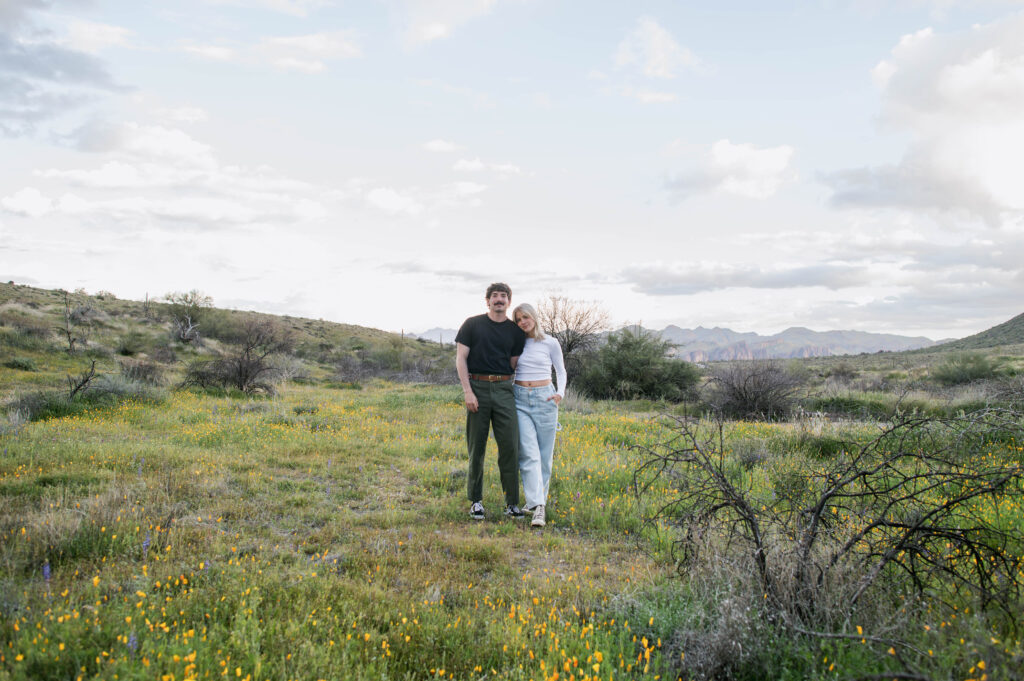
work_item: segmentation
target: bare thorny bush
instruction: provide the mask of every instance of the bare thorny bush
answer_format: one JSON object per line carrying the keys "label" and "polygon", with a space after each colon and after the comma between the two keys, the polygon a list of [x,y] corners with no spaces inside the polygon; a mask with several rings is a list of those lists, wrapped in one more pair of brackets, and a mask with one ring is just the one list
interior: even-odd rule
{"label": "bare thorny bush", "polygon": [[[635,489],[646,506],[645,521],[659,531],[666,531],[681,574],[719,590],[731,579],[733,594],[747,592],[745,602],[754,606],[757,621],[804,637],[850,640],[894,650],[884,657],[901,666],[903,678],[926,678],[927,654],[914,647],[905,635],[913,618],[924,612],[980,612],[1005,633],[1018,635],[1024,568],[1024,533],[1016,520],[1001,523],[991,511],[1002,501],[1024,500],[1020,455],[1004,457],[985,456],[996,443],[1024,443],[1024,422],[1019,412],[987,410],[949,419],[902,415],[885,425],[871,440],[803,465],[779,457],[752,471],[731,455],[723,421],[666,417],[668,439],[655,447],[635,447],[641,458],[635,473]],[[655,490],[666,487],[678,492],[667,499]],[[695,676],[719,673],[690,667]],[[686,648],[691,632],[677,643]]]}

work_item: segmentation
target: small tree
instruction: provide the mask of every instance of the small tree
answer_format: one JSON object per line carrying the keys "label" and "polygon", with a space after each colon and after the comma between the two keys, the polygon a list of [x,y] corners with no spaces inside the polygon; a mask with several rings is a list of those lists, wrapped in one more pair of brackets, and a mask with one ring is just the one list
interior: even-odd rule
{"label": "small tree", "polygon": [[584,356],[597,348],[601,333],[610,327],[610,317],[607,311],[597,303],[572,299],[559,295],[551,294],[537,304],[537,311],[540,318],[539,322],[545,333],[556,338],[561,346],[570,382],[581,372]]}
{"label": "small tree", "polygon": [[606,344],[599,349],[578,379],[578,386],[594,398],[629,399],[647,398],[680,401],[691,395],[700,377],[695,365],[666,356],[673,344],[655,334],[642,330],[625,329],[610,335]]}
{"label": "small tree", "polygon": [[274,392],[273,380],[277,371],[270,361],[271,355],[290,351],[294,345],[294,338],[290,331],[271,318],[250,318],[242,325],[243,335],[237,352],[213,361],[192,363],[187,370],[184,384],[202,387],[220,386],[226,388],[235,388],[249,394],[261,391]]}
{"label": "small tree", "polygon": [[64,304],[63,325],[55,328],[65,339],[68,345],[67,352],[72,355],[76,350],[76,344],[79,339],[77,335],[75,320],[71,306],[71,301],[70,294],[65,290],[60,290],[63,295]]}
{"label": "small tree", "polygon": [[208,310],[212,307],[213,301],[211,297],[193,288],[190,292],[174,292],[166,294],[164,298],[169,305],[169,310],[175,333],[175,338],[184,343],[191,343],[200,341],[199,326]]}
{"label": "small tree", "polygon": [[733,417],[770,419],[787,414],[792,407],[794,396],[801,383],[799,377],[784,368],[779,362],[772,360],[745,360],[721,364],[712,370],[706,396],[709,405],[722,414]]}

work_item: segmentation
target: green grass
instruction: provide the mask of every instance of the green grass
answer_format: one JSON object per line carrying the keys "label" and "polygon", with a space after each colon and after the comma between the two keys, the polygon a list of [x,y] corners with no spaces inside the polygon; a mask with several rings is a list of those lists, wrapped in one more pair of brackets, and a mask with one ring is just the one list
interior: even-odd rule
{"label": "green grass", "polygon": [[[0,424],[0,679],[84,678],[473,679],[673,678],[680,671],[717,668],[718,678],[821,679],[867,676],[894,668],[883,647],[798,637],[772,624],[731,585],[673,563],[674,528],[642,523],[644,509],[632,491],[637,445],[651,444],[664,434],[651,424],[658,412],[700,417],[700,404],[585,402],[581,411],[563,409],[546,529],[501,518],[502,497],[493,449],[488,453],[484,502],[490,517],[479,523],[467,518],[464,413],[459,388],[390,384],[377,379],[345,380],[333,362],[386,349],[408,360],[438,357],[437,347],[369,329],[284,317],[296,334],[306,376],[272,397],[175,389],[185,363],[225,348],[217,339],[200,348],[176,344],[161,365],[166,379],[162,390],[107,378],[107,394],[62,405],[68,375],[79,375],[95,356],[98,373],[117,376],[121,350],[143,356],[167,347],[167,328],[160,303],[144,319],[142,303],[74,295],[104,313],[90,328],[89,345],[69,355],[52,331],[61,319],[64,299],[55,292],[0,284],[0,324],[0,343],[0,391],[9,410]],[[947,396],[918,389],[904,397],[868,384],[926,379],[932,359],[886,353],[848,359],[855,383],[803,407],[855,420],[833,421],[820,416],[788,423],[727,423],[729,470],[786,502],[802,494],[800,476],[878,431],[875,421],[899,410],[945,415],[984,401],[975,390]],[[977,661],[986,660],[994,679],[999,662],[1021,654],[1020,643],[996,633],[980,613],[924,612],[919,630],[900,634],[934,655],[955,678],[978,678]],[[20,400],[37,399],[54,408],[32,420],[12,415]],[[999,507],[989,521],[998,528],[1020,522],[1020,509]],[[991,446],[1000,456],[1017,445],[1011,433]],[[676,492],[664,483],[654,499],[670,503]],[[225,323],[244,313],[217,311]],[[1009,373],[1020,358],[1000,359]]]}
{"label": "green grass", "polygon": [[358,392],[300,387],[279,398],[252,402],[180,391],[161,404],[131,402],[28,424],[2,441],[0,578],[10,599],[0,629],[0,674],[13,678],[95,675],[135,678],[236,675],[254,678],[412,678],[490,676],[527,679],[560,670],[564,677],[594,675],[594,666],[619,676],[652,678],[667,667],[649,623],[621,617],[617,597],[666,583],[670,570],[633,549],[638,519],[629,496],[626,458],[607,455],[606,433],[627,441],[643,436],[636,418],[614,413],[585,417],[566,415],[548,527],[541,531],[499,516],[501,496],[492,452],[485,496],[490,519],[477,524],[466,516],[462,409],[455,389],[378,385]]}
{"label": "green grass", "polygon": [[[466,516],[463,413],[457,388],[375,384],[357,392],[298,385],[277,398],[254,400],[176,391],[163,403],[130,402],[33,423],[0,438],[0,537],[0,609],[0,678],[114,677],[236,678],[440,678],[552,678],[669,678],[687,645],[720,657],[734,678],[835,678],[827,668],[841,660],[845,670],[888,669],[858,650],[823,653],[822,642],[790,640],[755,617],[740,621],[727,611],[736,598],[710,598],[677,578],[666,537],[644,527],[631,488],[634,459],[628,445],[650,443],[659,435],[647,419],[607,404],[594,414],[562,413],[548,526],[540,531],[498,515],[502,500],[493,451],[488,454],[485,496],[489,519],[476,523]],[[729,442],[755,442],[769,459],[749,463],[749,475],[775,485],[781,498],[792,496],[784,463],[836,455],[841,443],[871,431],[798,424],[729,424]],[[744,636],[755,656],[731,656],[727,641]]]}

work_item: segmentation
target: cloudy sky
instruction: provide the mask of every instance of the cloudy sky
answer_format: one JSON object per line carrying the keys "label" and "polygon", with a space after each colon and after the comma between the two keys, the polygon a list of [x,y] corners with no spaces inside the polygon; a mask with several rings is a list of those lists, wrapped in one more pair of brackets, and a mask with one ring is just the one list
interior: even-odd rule
{"label": "cloudy sky", "polygon": [[129,299],[200,288],[218,304],[407,331],[457,326],[465,316],[483,311],[483,289],[493,280],[510,282],[516,303],[555,293],[601,302],[619,323],[705,325],[772,334],[792,325],[948,337],[966,336],[1024,311],[1024,0],[606,1],[530,0],[0,0],[0,279],[52,288],[107,290]]}

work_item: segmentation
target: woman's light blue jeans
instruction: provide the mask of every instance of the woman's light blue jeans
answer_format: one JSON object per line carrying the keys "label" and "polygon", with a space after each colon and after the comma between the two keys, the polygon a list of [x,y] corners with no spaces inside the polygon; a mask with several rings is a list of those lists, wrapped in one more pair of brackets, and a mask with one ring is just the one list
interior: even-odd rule
{"label": "woman's light blue jeans", "polygon": [[549,400],[556,392],[552,384],[532,388],[514,384],[514,391],[518,421],[520,442],[519,453],[519,465],[527,508],[546,504],[551,475],[553,452],[558,424],[558,407],[554,400]]}

